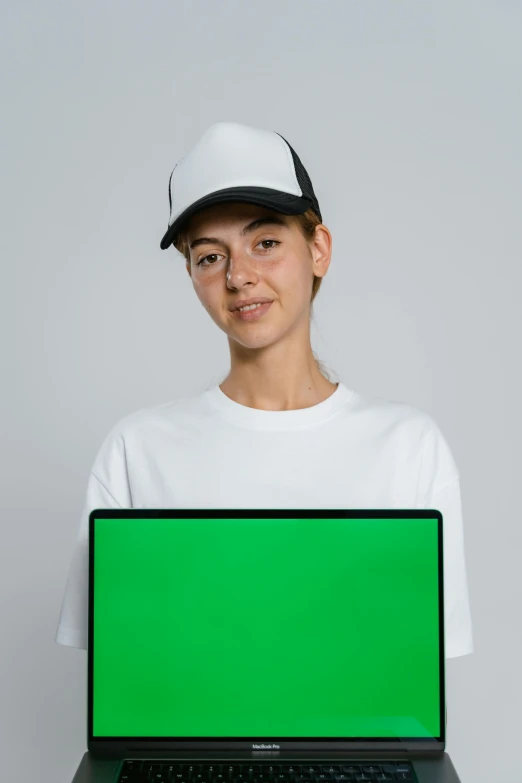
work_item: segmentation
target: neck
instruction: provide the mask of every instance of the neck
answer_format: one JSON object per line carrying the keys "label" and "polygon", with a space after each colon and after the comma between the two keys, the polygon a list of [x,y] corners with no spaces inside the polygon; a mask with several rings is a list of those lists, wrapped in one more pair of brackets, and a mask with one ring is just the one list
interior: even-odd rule
{"label": "neck", "polygon": [[231,371],[220,385],[220,389],[231,399],[245,406],[262,410],[280,411],[302,409],[318,404],[330,396],[337,389],[337,384],[329,381],[320,371],[310,346],[306,352],[295,352],[289,355],[277,350],[277,346],[269,346],[270,350],[262,349],[256,352],[240,348],[231,349]]}

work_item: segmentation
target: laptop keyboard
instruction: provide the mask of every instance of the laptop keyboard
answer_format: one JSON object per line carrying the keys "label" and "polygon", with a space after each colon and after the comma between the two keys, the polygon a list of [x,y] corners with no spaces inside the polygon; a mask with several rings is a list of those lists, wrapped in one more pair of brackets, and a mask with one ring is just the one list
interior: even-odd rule
{"label": "laptop keyboard", "polygon": [[282,763],[277,765],[250,764],[174,763],[164,759],[156,760],[145,760],[134,759],[123,761],[116,783],[319,783],[329,781],[341,783],[360,781],[408,781],[416,783],[417,779],[411,762],[395,761],[360,761],[356,763],[326,765]]}

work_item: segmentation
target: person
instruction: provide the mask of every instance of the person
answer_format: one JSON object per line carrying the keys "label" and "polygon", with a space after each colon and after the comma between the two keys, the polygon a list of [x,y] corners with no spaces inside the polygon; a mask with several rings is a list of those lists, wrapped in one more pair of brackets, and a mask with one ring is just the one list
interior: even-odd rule
{"label": "person", "polygon": [[325,224],[309,177],[296,152],[279,133],[230,122],[219,122],[209,127],[189,153],[175,166],[169,181],[170,221],[160,247],[173,247],[183,255],[194,291],[209,317],[228,338],[231,369],[220,384],[212,384],[200,393],[138,410],[121,418],[107,435],[93,463],[56,633],[57,643],[87,649],[88,515],[94,508],[362,508],[435,508],[443,514],[445,635],[445,658],[465,655],[474,651],[467,581],[459,471],[445,437],[430,413],[404,403],[360,394],[340,380],[332,381],[311,349],[310,332],[312,304],[331,262],[332,236]]}

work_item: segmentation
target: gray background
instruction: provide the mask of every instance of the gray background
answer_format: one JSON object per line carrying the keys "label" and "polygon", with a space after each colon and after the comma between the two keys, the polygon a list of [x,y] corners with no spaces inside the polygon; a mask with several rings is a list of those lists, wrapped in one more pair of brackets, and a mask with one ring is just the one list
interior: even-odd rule
{"label": "gray background", "polygon": [[287,2],[99,2],[11,2],[1,10],[2,187],[3,423],[0,677],[0,755],[3,781],[70,782],[86,744],[86,652],[56,645],[54,636],[91,464],[109,428],[126,413],[201,390],[228,373],[227,340],[200,306],[179,253],[158,249],[168,221],[168,179],[173,166],[212,122],[229,120],[277,130],[289,140],[307,167],[333,240],[333,260],[315,304],[313,348],[334,374],[357,392],[402,401],[429,412],[441,427],[460,469],[471,607],[474,626],[475,654],[447,661],[448,749],[464,783],[522,780],[520,746],[522,693],[520,472],[520,287],[522,6],[517,2]]}

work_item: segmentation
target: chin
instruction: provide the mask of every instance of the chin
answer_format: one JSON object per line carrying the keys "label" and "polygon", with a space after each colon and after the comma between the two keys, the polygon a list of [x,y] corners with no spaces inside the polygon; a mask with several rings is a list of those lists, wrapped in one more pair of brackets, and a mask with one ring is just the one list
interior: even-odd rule
{"label": "chin", "polygon": [[278,341],[277,339],[269,335],[262,335],[252,336],[249,338],[245,336],[229,335],[229,339],[241,345],[246,348],[255,349],[264,348]]}
{"label": "chin", "polygon": [[228,339],[248,349],[264,348],[276,342],[279,338],[279,336],[274,334],[273,330],[263,329],[258,327],[256,331],[253,328],[249,334],[246,329],[242,335],[239,331],[230,332],[226,332]]}

